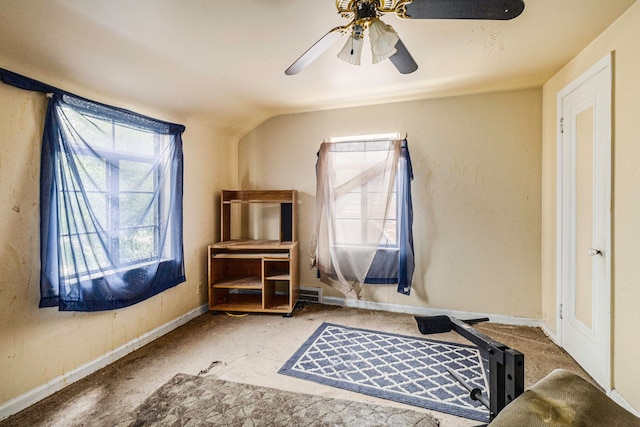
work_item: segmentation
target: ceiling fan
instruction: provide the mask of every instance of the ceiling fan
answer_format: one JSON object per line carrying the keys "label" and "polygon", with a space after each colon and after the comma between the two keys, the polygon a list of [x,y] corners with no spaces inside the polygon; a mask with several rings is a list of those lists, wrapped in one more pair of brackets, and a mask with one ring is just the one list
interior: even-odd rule
{"label": "ceiling fan", "polygon": [[417,64],[393,28],[381,21],[381,16],[387,13],[394,13],[401,19],[459,19],[504,20],[513,19],[521,14],[525,6],[523,0],[336,0],[336,6],[339,14],[350,21],[347,25],[334,27],[302,55],[285,71],[286,76],[299,73],[345,35],[351,34],[342,50],[338,53],[338,57],[354,65],[360,65],[360,56],[364,42],[364,34],[368,29],[372,53],[372,62],[376,63],[388,58],[401,74],[408,74],[417,70]]}

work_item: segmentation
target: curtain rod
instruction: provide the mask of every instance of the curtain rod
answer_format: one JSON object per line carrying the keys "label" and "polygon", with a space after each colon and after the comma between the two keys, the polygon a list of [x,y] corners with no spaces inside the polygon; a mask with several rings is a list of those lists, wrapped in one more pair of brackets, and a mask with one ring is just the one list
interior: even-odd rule
{"label": "curtain rod", "polygon": [[[376,134],[364,135],[360,135],[341,137],[335,137],[325,138],[324,142],[332,143],[347,142],[366,142],[388,140],[392,140],[403,139],[401,134],[398,132],[394,133]],[[405,133],[404,138],[405,140],[407,137],[407,133]]]}

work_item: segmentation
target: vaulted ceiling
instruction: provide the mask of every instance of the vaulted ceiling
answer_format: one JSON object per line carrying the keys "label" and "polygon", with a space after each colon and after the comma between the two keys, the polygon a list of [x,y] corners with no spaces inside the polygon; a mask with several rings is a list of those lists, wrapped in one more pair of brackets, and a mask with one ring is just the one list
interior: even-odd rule
{"label": "vaulted ceiling", "polygon": [[85,90],[109,100],[120,100],[126,106],[141,106],[183,120],[203,120],[239,135],[277,114],[416,99],[541,86],[633,4],[636,0],[525,0],[526,6],[521,16],[509,21],[455,20],[402,20],[391,14],[384,15],[383,20],[393,26],[419,65],[416,73],[400,75],[390,62],[352,66],[335,57],[345,42],[339,41],[300,74],[286,77],[284,70],[310,46],[332,28],[347,23],[337,12],[333,0],[0,0],[0,66],[86,96]]}

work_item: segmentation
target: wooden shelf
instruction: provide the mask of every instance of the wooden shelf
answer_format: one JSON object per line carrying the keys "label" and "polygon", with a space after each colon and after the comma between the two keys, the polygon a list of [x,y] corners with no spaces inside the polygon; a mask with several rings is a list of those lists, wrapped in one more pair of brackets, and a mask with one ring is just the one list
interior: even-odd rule
{"label": "wooden shelf", "polygon": [[267,253],[259,253],[240,252],[238,253],[216,253],[212,254],[212,258],[233,258],[256,259],[263,259],[267,257],[270,258],[288,259],[288,253],[277,254]]}
{"label": "wooden shelf", "polygon": [[295,190],[223,190],[222,195],[222,202],[227,204],[234,203],[290,203],[292,202]]}
{"label": "wooden shelf", "polygon": [[220,256],[234,256],[234,251],[240,254],[255,254],[261,257],[281,258],[289,256],[288,255],[285,250],[292,248],[292,242],[283,242],[276,240],[229,240],[209,245],[213,248],[222,250],[213,253],[213,255]]}
{"label": "wooden shelf", "polygon": [[275,275],[265,276],[265,279],[269,280],[280,281],[285,281],[290,280],[291,276],[289,273],[282,273],[284,274]]}
{"label": "wooden shelf", "polygon": [[243,312],[259,312],[263,310],[262,297],[258,294],[232,294],[227,298],[220,301],[212,306],[212,309],[218,311]]}
{"label": "wooden shelf", "polygon": [[289,298],[286,296],[276,295],[272,300],[269,305],[265,307],[265,309],[274,311],[275,312],[284,311],[282,310],[287,310],[289,306]]}
{"label": "wooden shelf", "polygon": [[248,277],[232,278],[223,280],[212,285],[214,288],[239,289],[244,289],[249,290],[253,289],[258,290],[262,289],[262,278],[258,276],[250,276]]}

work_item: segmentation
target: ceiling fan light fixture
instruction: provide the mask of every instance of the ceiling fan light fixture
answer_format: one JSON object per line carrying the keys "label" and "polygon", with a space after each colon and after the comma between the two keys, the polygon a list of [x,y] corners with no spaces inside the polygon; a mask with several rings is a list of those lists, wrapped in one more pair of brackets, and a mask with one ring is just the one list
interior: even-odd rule
{"label": "ceiling fan light fixture", "polygon": [[391,56],[395,54],[398,50],[394,48],[393,50],[389,52],[385,55],[382,55],[372,54],[372,63],[375,64],[383,61],[387,59]]}
{"label": "ceiling fan light fixture", "polygon": [[355,26],[352,35],[348,39],[344,46],[338,54],[337,57],[350,64],[355,65],[360,65],[361,61],[361,56],[364,43],[363,30],[361,26]]}
{"label": "ceiling fan light fixture", "polygon": [[371,45],[372,57],[372,62],[375,63],[385,60],[396,52],[396,45],[400,39],[397,33],[391,26],[386,24],[379,19],[373,19],[369,26],[369,36]]}

